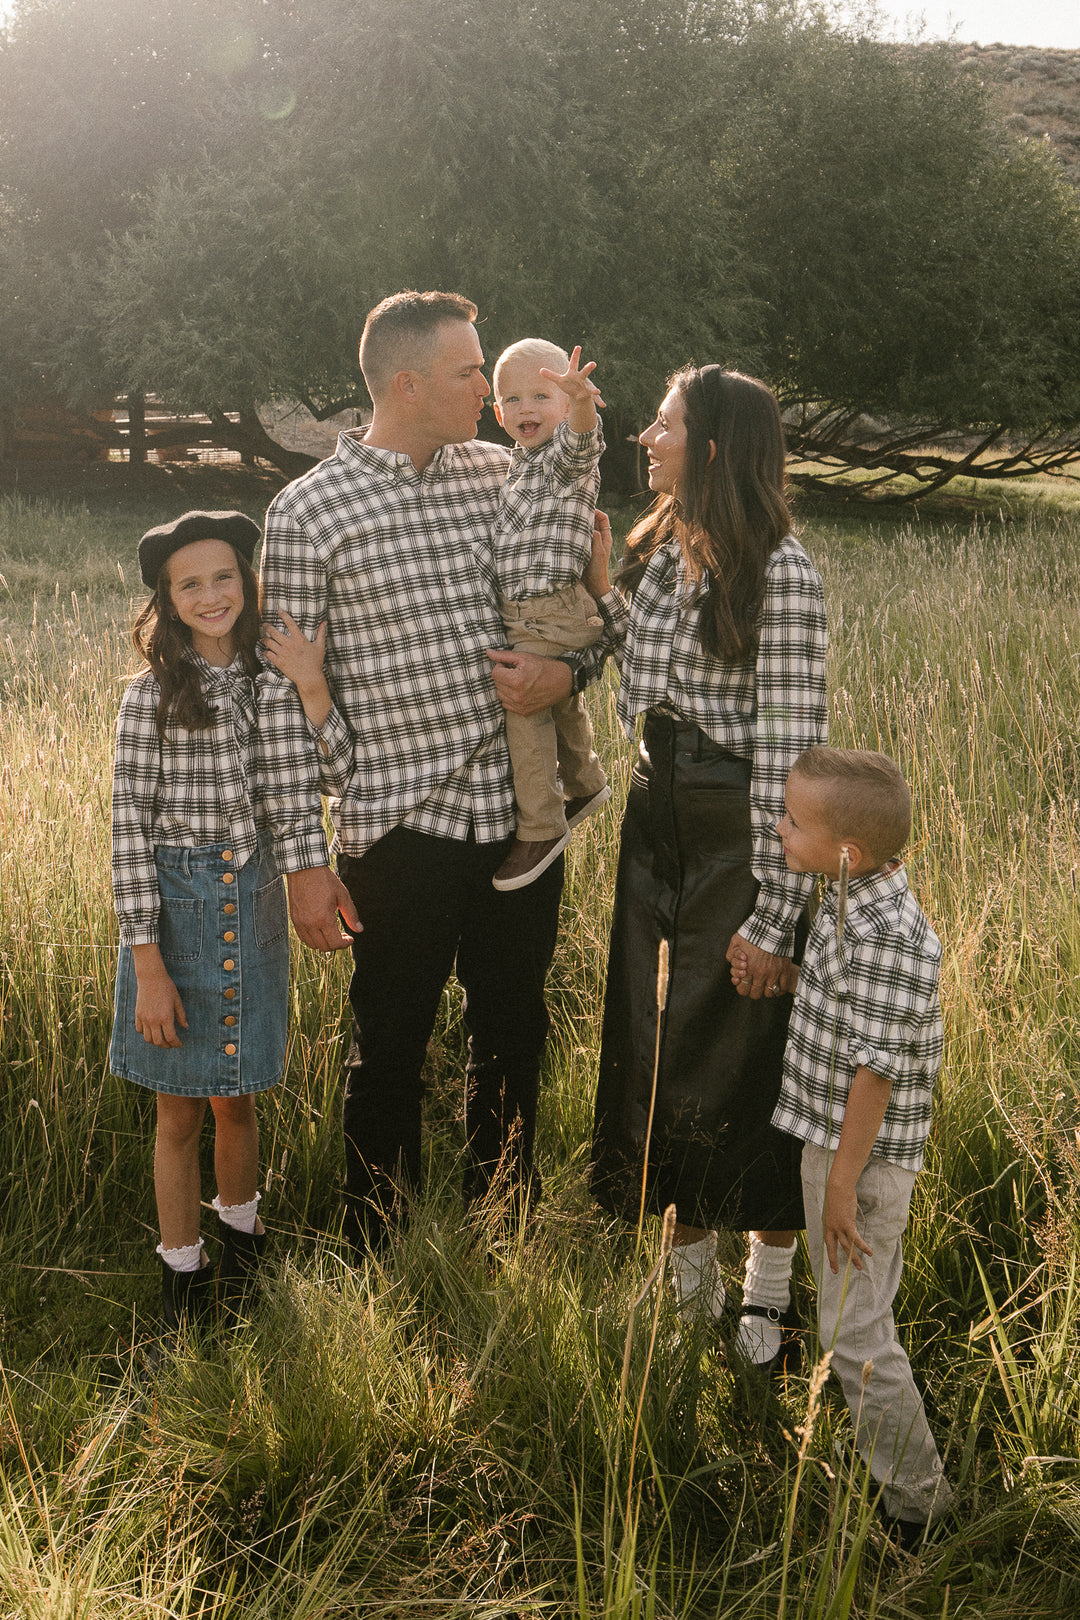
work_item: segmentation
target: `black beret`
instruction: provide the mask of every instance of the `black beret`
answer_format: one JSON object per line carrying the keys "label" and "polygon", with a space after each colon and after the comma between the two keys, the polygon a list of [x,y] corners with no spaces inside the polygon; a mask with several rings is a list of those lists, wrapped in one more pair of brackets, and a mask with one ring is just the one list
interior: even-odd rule
{"label": "black beret", "polygon": [[250,563],[261,534],[259,525],[240,511],[188,511],[170,523],[151,528],[142,537],[137,548],[142,581],[152,590],[156,588],[161,567],[174,552],[191,543],[209,539],[224,540]]}

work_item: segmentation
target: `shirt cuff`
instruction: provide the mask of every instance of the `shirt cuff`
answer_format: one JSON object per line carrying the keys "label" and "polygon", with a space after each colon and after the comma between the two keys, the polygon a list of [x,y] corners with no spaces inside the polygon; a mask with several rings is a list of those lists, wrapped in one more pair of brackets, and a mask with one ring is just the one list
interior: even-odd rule
{"label": "shirt cuff", "polygon": [[737,931],[743,939],[763,951],[779,957],[791,957],[794,949],[795,933],[795,919],[785,920],[781,915],[758,907]]}
{"label": "shirt cuff", "polygon": [[285,874],[330,865],[329,856],[325,834],[321,828],[316,831],[289,833],[275,842],[275,853],[279,871]]}
{"label": "shirt cuff", "polygon": [[308,731],[315,744],[321,768],[325,767],[335,771],[345,764],[351,764],[353,748],[353,738],[346,722],[336,707],[332,706],[322,726],[317,728],[310,720],[306,720]]}

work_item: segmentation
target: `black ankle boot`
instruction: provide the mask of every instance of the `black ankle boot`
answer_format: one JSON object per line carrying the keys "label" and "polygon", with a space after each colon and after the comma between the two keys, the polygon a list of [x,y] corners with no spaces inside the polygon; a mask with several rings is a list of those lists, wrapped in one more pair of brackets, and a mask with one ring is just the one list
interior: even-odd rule
{"label": "black ankle boot", "polygon": [[167,1334],[173,1334],[206,1314],[212,1303],[212,1269],[208,1263],[193,1272],[177,1272],[162,1258],[162,1330]]}
{"label": "black ankle boot", "polygon": [[222,1314],[236,1316],[245,1294],[253,1281],[261,1263],[267,1240],[267,1233],[244,1233],[230,1226],[219,1218],[219,1230],[222,1246],[217,1277],[217,1297],[218,1309]]}

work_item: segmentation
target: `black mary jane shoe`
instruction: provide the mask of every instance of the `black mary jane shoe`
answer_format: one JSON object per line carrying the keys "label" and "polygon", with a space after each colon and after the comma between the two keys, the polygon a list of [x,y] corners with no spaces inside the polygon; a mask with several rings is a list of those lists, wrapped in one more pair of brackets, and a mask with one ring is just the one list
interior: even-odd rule
{"label": "black mary jane shoe", "polygon": [[252,1285],[263,1259],[267,1238],[266,1231],[246,1233],[233,1228],[219,1218],[219,1234],[221,1241],[221,1251],[216,1280],[216,1300],[219,1313],[226,1320],[235,1320],[239,1314],[245,1297]]}
{"label": "black mary jane shoe", "polygon": [[208,1262],[194,1272],[177,1272],[162,1258],[162,1294],[161,1325],[163,1337],[176,1336],[182,1329],[208,1314],[213,1302],[213,1270]]}
{"label": "black mary jane shoe", "polygon": [[781,1339],[779,1350],[771,1359],[765,1362],[745,1363],[772,1378],[787,1374],[797,1368],[801,1355],[801,1337],[797,1318],[794,1310],[791,1306],[782,1311],[777,1308],[743,1303],[739,1317],[747,1316],[763,1320],[780,1329]]}

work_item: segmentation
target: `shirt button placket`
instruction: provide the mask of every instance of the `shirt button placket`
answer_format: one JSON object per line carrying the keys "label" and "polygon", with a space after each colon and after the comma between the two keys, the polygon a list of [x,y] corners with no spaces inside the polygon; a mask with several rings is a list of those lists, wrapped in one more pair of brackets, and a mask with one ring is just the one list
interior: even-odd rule
{"label": "shirt button placket", "polygon": [[[229,1060],[227,1067],[230,1093],[239,1090],[239,1018],[228,1006],[223,1020],[226,1031],[226,1040],[223,1047],[224,1056]],[[235,984],[227,982],[230,977],[237,974],[238,967],[237,952],[225,955],[222,961],[222,970],[226,981],[222,997],[228,1005],[237,999],[237,989]],[[234,927],[226,926],[221,939],[225,947],[234,946],[238,935]],[[227,919],[236,915],[236,902],[230,899],[224,902],[222,910]],[[230,869],[222,874],[222,885],[231,886],[235,880],[235,875]],[[228,863],[233,861],[233,853],[229,848],[222,851],[222,861]]]}

